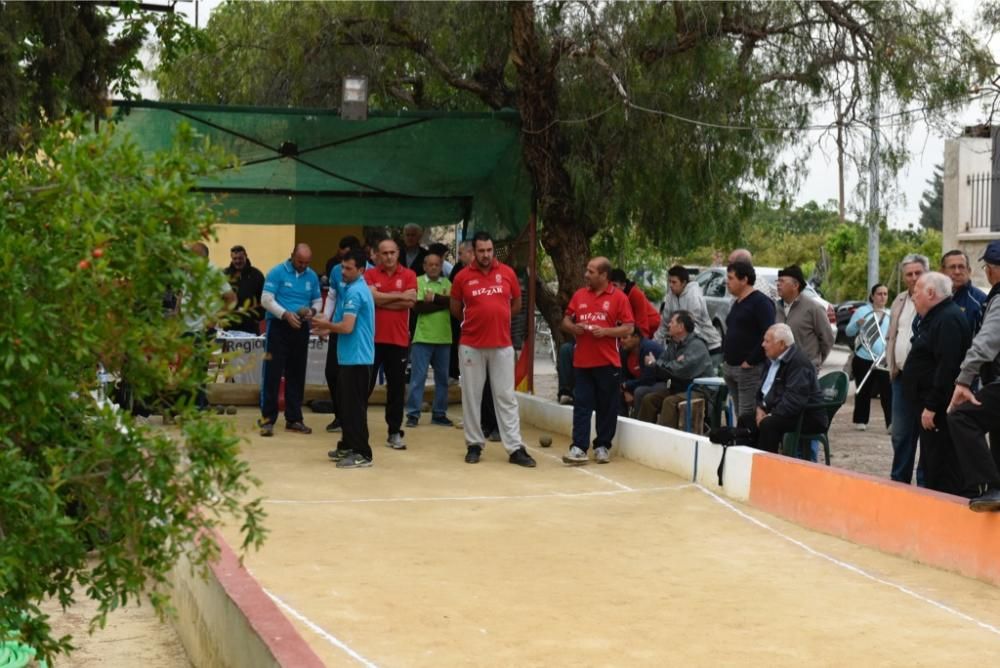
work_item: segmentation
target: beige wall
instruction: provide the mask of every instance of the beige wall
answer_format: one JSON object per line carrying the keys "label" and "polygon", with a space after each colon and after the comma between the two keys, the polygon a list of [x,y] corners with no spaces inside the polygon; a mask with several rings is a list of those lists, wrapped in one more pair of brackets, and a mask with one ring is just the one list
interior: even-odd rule
{"label": "beige wall", "polygon": [[208,242],[211,263],[222,269],[230,264],[230,248],[238,243],[245,247],[252,264],[266,274],[273,267],[288,258],[296,243],[308,243],[313,251],[312,268],[319,273],[323,272],[327,259],[335,253],[341,237],[352,234],[362,239],[361,226],[314,226],[221,224],[216,227],[218,242]]}
{"label": "beige wall", "polygon": [[[957,248],[966,252],[971,258],[973,283],[982,288],[990,288],[978,260],[989,241],[1000,238],[1000,234],[987,231],[969,231],[973,208],[972,188],[966,181],[970,175],[991,172],[992,143],[990,139],[982,138],[963,137],[945,141],[943,184],[943,235],[942,252]],[[932,267],[936,268],[939,258],[931,258]]]}

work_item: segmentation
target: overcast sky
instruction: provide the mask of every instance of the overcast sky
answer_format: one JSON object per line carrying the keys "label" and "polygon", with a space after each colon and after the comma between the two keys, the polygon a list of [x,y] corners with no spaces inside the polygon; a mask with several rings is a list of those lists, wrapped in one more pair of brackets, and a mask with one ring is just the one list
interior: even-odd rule
{"label": "overcast sky", "polygon": [[[892,227],[905,227],[919,220],[919,204],[936,165],[942,163],[945,139],[957,136],[963,126],[976,124],[984,120],[983,111],[976,105],[970,105],[964,110],[954,116],[951,128],[930,128],[922,121],[916,122],[906,144],[909,160],[897,176],[892,189],[895,193],[888,202],[887,219]],[[807,154],[805,175],[800,174],[800,185],[794,200],[799,205],[813,200],[821,204],[838,199],[838,189],[836,155],[832,135],[820,140],[820,133],[810,133],[807,147],[800,147],[786,156],[790,162],[797,155]],[[197,6],[199,26],[204,27],[212,10],[220,4],[222,0],[202,0],[194,2],[179,2],[175,8],[194,25]],[[854,192],[858,184],[859,175],[849,166],[846,174],[848,211],[855,210],[863,203]],[[973,20],[978,3],[974,0],[960,0],[952,3],[960,20],[968,24]],[[812,123],[823,123],[833,117],[833,109],[817,111]],[[989,46],[997,54],[1000,40],[993,38]],[[155,96],[155,88],[143,87],[143,95]]]}

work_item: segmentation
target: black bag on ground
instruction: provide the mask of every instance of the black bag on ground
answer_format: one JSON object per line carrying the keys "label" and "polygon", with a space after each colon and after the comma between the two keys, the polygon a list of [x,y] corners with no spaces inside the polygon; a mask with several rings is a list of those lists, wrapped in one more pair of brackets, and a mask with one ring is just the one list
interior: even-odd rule
{"label": "black bag on ground", "polygon": [[752,435],[749,429],[742,427],[733,427],[727,426],[714,429],[709,433],[709,438],[712,443],[718,444],[723,446],[723,451],[717,471],[718,481],[719,487],[723,486],[723,476],[726,454],[729,446],[738,445],[753,445]]}
{"label": "black bag on ground", "polygon": [[329,400],[313,400],[310,404],[310,408],[315,413],[328,414],[333,413],[333,403]]}

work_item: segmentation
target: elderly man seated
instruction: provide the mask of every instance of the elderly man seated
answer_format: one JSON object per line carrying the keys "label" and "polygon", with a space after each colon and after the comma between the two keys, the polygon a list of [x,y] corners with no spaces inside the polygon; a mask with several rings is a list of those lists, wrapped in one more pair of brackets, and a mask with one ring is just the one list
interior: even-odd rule
{"label": "elderly man seated", "polygon": [[828,426],[828,418],[824,408],[806,409],[807,404],[821,402],[822,395],[813,363],[795,342],[791,328],[784,323],[772,325],[766,332],[762,345],[768,361],[762,376],[762,385],[757,395],[755,416],[752,424],[742,424],[750,430],[757,448],[776,453],[785,433],[795,430],[799,417],[803,416],[802,433],[814,433],[824,431]]}
{"label": "elderly man seated", "polygon": [[638,419],[674,428],[683,428],[683,419],[678,405],[686,400],[686,390],[694,378],[714,375],[713,366],[707,346],[703,340],[694,335],[695,325],[692,314],[682,310],[673,313],[668,322],[669,340],[663,352],[658,358],[649,353],[644,360],[645,365],[652,367],[658,382],[651,386],[638,388],[635,393],[635,402]]}

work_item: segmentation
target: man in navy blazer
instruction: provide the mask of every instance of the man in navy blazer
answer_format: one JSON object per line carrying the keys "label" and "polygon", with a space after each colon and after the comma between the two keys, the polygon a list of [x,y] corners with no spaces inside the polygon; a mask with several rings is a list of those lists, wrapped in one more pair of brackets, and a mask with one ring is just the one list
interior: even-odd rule
{"label": "man in navy blazer", "polygon": [[746,425],[756,436],[756,447],[771,452],[777,452],[784,434],[794,430],[801,414],[803,418],[802,433],[813,433],[825,431],[829,423],[825,408],[806,409],[806,404],[822,402],[822,394],[813,363],[795,343],[792,330],[784,323],[773,325],[767,330],[762,343],[768,362],[762,374],[762,384],[757,396],[754,424]]}

